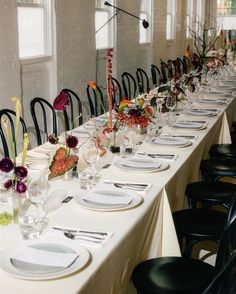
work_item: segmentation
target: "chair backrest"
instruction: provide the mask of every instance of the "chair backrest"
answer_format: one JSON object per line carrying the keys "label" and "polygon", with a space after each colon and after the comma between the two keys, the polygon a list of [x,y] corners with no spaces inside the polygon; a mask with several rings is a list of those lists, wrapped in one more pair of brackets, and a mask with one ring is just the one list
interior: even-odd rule
{"label": "chair backrest", "polygon": [[227,262],[223,268],[216,276],[204,291],[203,294],[221,294],[223,293],[232,294],[236,293],[236,251],[234,251],[231,255],[227,261]]}
{"label": "chair backrest", "polygon": [[111,77],[112,93],[112,97],[113,105],[119,105],[119,104],[122,99],[123,95],[122,88],[119,82],[116,78],[112,77]]}
{"label": "chair backrest", "polygon": [[153,87],[157,87],[160,84],[161,80],[161,73],[159,69],[156,65],[152,64],[151,65],[151,72]]}
{"label": "chair backrest", "polygon": [[189,59],[185,56],[183,56],[182,61],[182,70],[184,74],[187,74],[189,71],[190,67],[190,63]]}
{"label": "chair backrest", "polygon": [[167,64],[161,60],[160,64],[161,68],[161,84],[166,84],[168,80],[168,64]]}
{"label": "chair backrest", "polygon": [[222,270],[226,263],[230,255],[236,248],[236,193],[234,193],[229,209],[227,222],[224,228],[223,232],[221,236],[219,247],[216,260],[216,268],[218,271]]}
{"label": "chair backrest", "polygon": [[123,72],[121,78],[122,78],[122,82],[124,93],[125,96],[128,100],[136,97],[137,91],[137,84],[135,79],[131,74],[127,72]]}
{"label": "chair backrest", "polygon": [[[15,111],[8,109],[1,109],[0,112],[0,136],[1,138],[4,155],[6,157],[10,157],[11,155],[9,151],[10,147],[9,145],[8,147],[8,141],[3,127],[2,126],[2,120],[5,116],[8,120],[9,124],[8,124],[10,128],[9,133],[11,137],[12,143],[15,136],[15,121],[16,115]],[[20,123],[22,131],[22,135],[27,132],[27,129],[24,121],[20,116]],[[13,147],[15,149],[13,150],[14,154],[17,154],[17,143],[16,141]]]}
{"label": "chair backrest", "polygon": [[103,107],[107,107],[104,104],[104,99],[103,94],[100,88],[101,87],[96,86],[96,91],[94,88],[89,85],[87,85],[86,92],[87,92],[87,96],[90,108],[91,116],[98,116],[104,113],[104,111]]}
{"label": "chair backrest", "polygon": [[139,91],[140,94],[147,93],[149,93],[150,89],[149,83],[149,79],[147,73],[141,68],[137,68],[136,72],[136,76],[138,85]]}
{"label": "chair backrest", "polygon": [[[70,103],[68,107],[63,111],[65,121],[66,129],[67,130],[69,130],[75,127],[74,123],[77,117],[79,117],[78,120],[78,125],[82,125],[83,121],[82,116],[82,104],[80,99],[78,95],[73,91],[69,89],[62,89],[61,93],[62,92],[64,92],[68,94],[68,96]],[[70,116],[68,116],[67,110],[70,114]],[[76,110],[75,108],[74,106],[76,106]]]}
{"label": "chair backrest", "polygon": [[[43,144],[42,135],[44,140],[49,134],[49,127],[52,122],[52,131],[56,137],[58,133],[57,128],[57,121],[56,112],[53,107],[48,101],[43,98],[39,97],[34,97],[30,102],[30,109],[35,128],[37,140],[37,144],[39,145]],[[42,130],[40,128],[41,126]]]}

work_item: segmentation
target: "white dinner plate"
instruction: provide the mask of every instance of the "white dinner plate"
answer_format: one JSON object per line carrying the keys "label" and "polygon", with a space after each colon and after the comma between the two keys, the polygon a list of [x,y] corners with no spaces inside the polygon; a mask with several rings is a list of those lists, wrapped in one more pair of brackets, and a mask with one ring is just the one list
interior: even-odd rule
{"label": "white dinner plate", "polygon": [[181,121],[177,121],[175,122],[174,122],[172,126],[175,128],[191,129],[200,130],[204,127],[205,127],[205,124],[204,124],[200,122]]}
{"label": "white dinner plate", "polygon": [[[91,192],[88,193],[83,196],[76,197],[75,200],[78,204],[85,208],[92,210],[101,211],[117,211],[130,209],[137,206],[138,205],[143,201],[143,199],[140,195],[133,191],[121,191],[118,189],[110,189],[108,190],[99,190]],[[107,196],[106,202],[105,200],[103,204],[101,199],[96,201],[95,195],[96,197],[96,192],[99,198],[98,194],[103,195],[102,196],[104,200]],[[127,204],[122,204],[122,201],[120,201],[123,196],[125,200],[129,199],[131,200],[125,203]],[[119,199],[116,203],[116,199],[112,200],[112,198],[119,198]]]}
{"label": "white dinner plate", "polygon": [[166,146],[172,146],[179,147],[188,146],[192,144],[192,142],[191,141],[181,137],[163,136],[161,136],[152,140],[152,144],[154,144]]}
{"label": "white dinner plate", "polygon": [[191,109],[193,110],[186,111],[185,114],[195,116],[214,116],[218,113],[216,111],[212,111],[201,109]]}
{"label": "white dinner plate", "polygon": [[158,172],[169,168],[169,164],[158,160],[154,160],[150,158],[121,158],[114,162],[115,166],[124,171],[127,171],[147,173]]}
{"label": "white dinner plate", "polygon": [[202,98],[204,99],[200,99],[199,102],[199,103],[214,104],[221,105],[226,104],[227,100],[228,99],[212,99]]}
{"label": "white dinner plate", "polygon": [[50,243],[40,242],[29,245],[25,245],[36,249],[43,250],[48,252],[61,253],[75,253],[79,255],[70,266],[66,267],[61,267],[47,266],[29,263],[13,259],[11,257],[15,250],[8,251],[1,254],[0,259],[1,268],[11,276],[21,279],[30,280],[49,280],[58,278],[66,276],[83,269],[88,263],[90,258],[90,253],[83,247],[76,244],[76,246],[71,244],[69,248],[69,246],[56,243]]}

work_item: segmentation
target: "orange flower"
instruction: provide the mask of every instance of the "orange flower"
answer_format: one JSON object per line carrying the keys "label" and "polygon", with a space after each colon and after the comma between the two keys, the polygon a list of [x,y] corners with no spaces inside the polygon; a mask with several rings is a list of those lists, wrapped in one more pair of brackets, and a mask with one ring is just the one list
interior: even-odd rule
{"label": "orange flower", "polygon": [[191,54],[189,45],[188,45],[185,51],[184,55],[188,58],[190,58]]}
{"label": "orange flower", "polygon": [[95,90],[97,89],[97,86],[96,82],[91,81],[86,84],[91,87]]}
{"label": "orange flower", "polygon": [[122,100],[119,105],[119,106],[118,110],[121,111],[123,111],[126,106],[130,104],[131,104],[133,103],[129,100]]}

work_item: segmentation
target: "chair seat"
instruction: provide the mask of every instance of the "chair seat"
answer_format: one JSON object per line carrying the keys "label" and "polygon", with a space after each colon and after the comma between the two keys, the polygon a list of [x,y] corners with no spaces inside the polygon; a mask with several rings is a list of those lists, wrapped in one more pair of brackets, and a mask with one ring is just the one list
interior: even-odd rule
{"label": "chair seat", "polygon": [[185,237],[190,238],[201,238],[209,240],[214,240],[219,239],[222,232],[225,224],[227,220],[227,213],[211,209],[185,209],[183,210],[177,211],[173,213],[173,218],[177,234],[180,234]]}
{"label": "chair seat", "polygon": [[236,186],[233,184],[225,182],[211,182],[211,183],[201,181],[203,182],[196,182],[188,184],[185,192],[188,198],[192,200],[197,201],[204,202],[208,204],[229,204],[231,200],[236,189]]}
{"label": "chair seat", "polygon": [[210,150],[210,153],[213,158],[223,158],[236,159],[236,144],[215,144],[214,146],[213,144]]}
{"label": "chair seat", "polygon": [[132,280],[136,288],[141,294],[174,293],[192,293],[200,293],[204,290],[214,277],[216,274],[215,268],[207,263],[193,259],[177,257],[162,257],[160,258],[150,259],[139,264],[134,270],[132,276]]}
{"label": "chair seat", "polygon": [[214,179],[213,180],[218,178],[221,177],[227,176],[231,177],[235,177],[236,175],[236,161],[234,160],[224,159],[226,160],[216,159],[205,159],[207,160],[202,160],[201,163],[200,167],[203,177],[204,178],[208,178],[209,176]]}

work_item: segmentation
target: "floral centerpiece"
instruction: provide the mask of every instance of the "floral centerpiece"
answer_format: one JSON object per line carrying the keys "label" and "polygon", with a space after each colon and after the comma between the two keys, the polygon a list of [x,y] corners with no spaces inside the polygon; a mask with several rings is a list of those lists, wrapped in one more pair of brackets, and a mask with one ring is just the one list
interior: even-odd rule
{"label": "floral centerpiece", "polygon": [[130,127],[135,126],[133,125],[139,126],[144,129],[147,127],[153,114],[153,109],[150,105],[146,104],[143,98],[137,98],[137,103],[129,100],[122,100],[119,105],[117,111],[117,117],[120,122],[120,123],[128,125]]}
{"label": "floral centerpiece", "polygon": [[[75,167],[77,163],[79,158],[77,155],[71,154],[73,150],[77,147],[79,141],[77,137],[72,135],[68,135],[67,131],[65,129],[65,145],[61,146],[59,144],[59,148],[56,151],[54,155],[51,163],[49,167],[50,173],[48,177],[49,180],[56,177],[60,176],[64,174]],[[53,105],[54,109],[58,111],[62,111],[66,109],[69,105],[70,103],[69,99],[68,94],[62,91],[59,94],[55,99]],[[53,133],[52,135],[50,135],[48,139],[51,144],[58,144],[59,140],[58,139]]]}
{"label": "floral centerpiece", "polygon": [[[28,172],[25,166],[25,162],[29,141],[28,133],[23,134],[23,142],[21,162],[19,166],[16,161],[17,155],[17,140],[20,121],[21,111],[21,103],[19,97],[13,96],[12,100],[15,104],[15,111],[16,115],[15,124],[15,131],[12,136],[10,129],[8,117],[2,117],[2,123],[9,149],[10,157],[6,157],[0,160],[0,171],[4,173],[11,173],[10,177],[4,184],[4,188],[7,190],[12,190],[12,194],[18,197],[23,197],[27,189],[27,184],[26,184]],[[0,224],[7,224],[12,221],[16,221],[18,211],[16,202],[18,202],[18,199],[12,199],[13,205],[16,207],[12,207],[12,212],[4,212],[0,214]]]}

